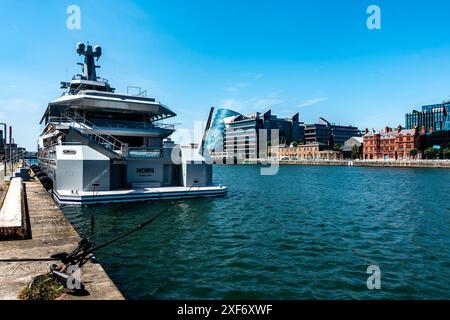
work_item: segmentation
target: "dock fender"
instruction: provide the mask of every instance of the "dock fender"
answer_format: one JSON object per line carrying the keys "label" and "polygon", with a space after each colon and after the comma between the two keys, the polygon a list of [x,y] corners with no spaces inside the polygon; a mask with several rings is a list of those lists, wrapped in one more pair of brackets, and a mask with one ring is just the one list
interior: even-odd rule
{"label": "dock fender", "polygon": [[31,170],[35,173],[35,174],[42,171],[39,167],[37,167]]}
{"label": "dock fender", "polygon": [[36,173],[35,174],[35,178],[36,176],[39,180],[41,177],[46,177],[47,175],[46,173],[42,172],[38,172]]}
{"label": "dock fender", "polygon": [[53,180],[47,176],[43,176],[39,178],[39,180],[44,187],[47,191],[52,189],[53,187]]}

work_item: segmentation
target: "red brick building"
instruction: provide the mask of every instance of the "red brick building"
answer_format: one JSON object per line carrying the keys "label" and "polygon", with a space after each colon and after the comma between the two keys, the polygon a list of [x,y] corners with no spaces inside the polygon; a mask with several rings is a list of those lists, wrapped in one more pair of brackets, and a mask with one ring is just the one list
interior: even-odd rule
{"label": "red brick building", "polygon": [[[383,130],[379,132],[369,132],[366,128],[366,133],[363,138],[363,159],[368,160],[399,160],[412,158],[410,152],[414,149],[418,150],[420,136],[417,129],[404,129],[400,126],[395,129],[387,127]],[[420,158],[420,153],[416,156]]]}
{"label": "red brick building", "polygon": [[397,156],[399,160],[414,158],[411,155],[411,150],[415,149],[418,153],[416,158],[421,158],[421,154],[419,154],[420,139],[420,135],[418,129],[416,128],[414,129],[403,129],[398,133],[396,141],[397,151]]}

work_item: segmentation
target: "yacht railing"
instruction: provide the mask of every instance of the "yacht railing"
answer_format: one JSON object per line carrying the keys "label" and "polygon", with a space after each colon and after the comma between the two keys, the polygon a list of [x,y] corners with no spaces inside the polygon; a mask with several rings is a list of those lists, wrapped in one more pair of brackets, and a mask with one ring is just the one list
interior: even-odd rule
{"label": "yacht railing", "polygon": [[160,158],[161,156],[161,148],[148,148],[142,147],[140,148],[133,147],[129,148],[128,156],[131,158]]}
{"label": "yacht railing", "polygon": [[0,167],[1,171],[5,171],[4,172],[5,177],[7,175],[7,171],[8,169],[11,174],[14,170],[14,169],[18,163],[25,163],[26,161],[27,160],[36,159],[36,153],[32,152],[24,151],[26,152],[15,152],[11,155],[5,155],[5,158],[2,164],[2,167]]}
{"label": "yacht railing", "polygon": [[[175,129],[174,125],[170,124],[166,124],[157,122],[149,123],[151,122],[138,121],[116,120],[104,119],[99,120],[90,120],[89,122],[93,125],[100,129],[104,128],[113,129],[125,129],[148,130],[158,130],[160,129],[174,131]],[[61,117],[50,117],[49,120],[54,123],[60,121]],[[77,122],[83,122],[87,121],[86,119],[81,117],[77,117]]]}
{"label": "yacht railing", "polygon": [[[128,148],[127,156],[131,158],[161,158],[163,148],[134,147],[130,147],[132,148]],[[60,142],[47,146],[38,152],[38,158],[46,160],[56,160],[56,146],[77,146],[83,144],[79,142]]]}
{"label": "yacht railing", "polygon": [[88,135],[90,139],[103,146],[125,157],[136,158],[160,158],[162,153],[160,148],[136,147],[129,147],[128,144],[122,142],[115,137],[111,135],[100,134],[100,132],[106,128],[128,128],[133,129],[137,128],[146,129],[163,129],[174,130],[174,125],[159,123],[147,123],[136,121],[124,121],[106,120],[102,122],[98,121],[93,122],[75,112],[67,112],[58,117],[50,117],[50,122],[75,128],[83,133]]}
{"label": "yacht railing", "polygon": [[91,120],[97,127],[106,128],[130,129],[153,130],[164,129],[174,131],[174,125],[161,123],[153,123],[141,121],[114,120]]}
{"label": "yacht railing", "polygon": [[80,130],[84,133],[88,135],[90,139],[103,146],[115,152],[121,152],[126,149],[127,145],[123,143],[112,135],[102,135],[97,133],[98,130],[102,130],[94,124],[76,113],[66,112],[61,115],[59,122],[61,124],[67,124],[72,127]]}

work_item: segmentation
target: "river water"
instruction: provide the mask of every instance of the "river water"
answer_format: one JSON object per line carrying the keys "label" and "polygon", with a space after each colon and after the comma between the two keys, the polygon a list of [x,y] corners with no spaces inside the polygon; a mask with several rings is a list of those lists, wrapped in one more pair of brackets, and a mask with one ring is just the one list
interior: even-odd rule
{"label": "river water", "polygon": [[[198,199],[182,201],[154,223],[130,237],[98,252],[96,256],[127,299],[421,299],[450,298],[450,169],[414,169],[339,167],[283,166],[276,176],[260,176],[260,166],[244,165],[240,166],[216,166],[214,170],[215,182],[229,186],[229,192],[225,197],[212,199]],[[164,209],[170,202],[155,202],[119,204],[84,207],[62,207],[65,213],[81,234],[98,244],[131,228]],[[367,286],[367,267],[377,265],[381,271],[381,290],[369,290]]]}

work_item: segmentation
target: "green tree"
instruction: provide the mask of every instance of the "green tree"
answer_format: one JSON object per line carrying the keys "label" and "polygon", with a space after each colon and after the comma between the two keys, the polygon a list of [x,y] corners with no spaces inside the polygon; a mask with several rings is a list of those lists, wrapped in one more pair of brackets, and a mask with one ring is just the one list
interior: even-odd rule
{"label": "green tree", "polygon": [[410,151],[410,155],[414,160],[416,157],[418,152],[417,149],[413,149],[411,150]]}
{"label": "green tree", "polygon": [[352,159],[357,159],[359,156],[359,149],[357,145],[354,145],[352,148],[352,150],[351,155]]}
{"label": "green tree", "polygon": [[427,148],[424,152],[424,156],[425,154],[426,159],[435,159],[438,153],[437,150],[431,147]]}
{"label": "green tree", "polygon": [[298,146],[298,142],[296,141],[295,140],[292,144],[293,147],[297,147]]}
{"label": "green tree", "polygon": [[342,146],[338,144],[334,144],[333,146],[333,150],[336,151],[340,151],[341,147]]}
{"label": "green tree", "polygon": [[445,159],[450,159],[450,147],[448,147],[443,150],[443,155]]}

